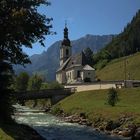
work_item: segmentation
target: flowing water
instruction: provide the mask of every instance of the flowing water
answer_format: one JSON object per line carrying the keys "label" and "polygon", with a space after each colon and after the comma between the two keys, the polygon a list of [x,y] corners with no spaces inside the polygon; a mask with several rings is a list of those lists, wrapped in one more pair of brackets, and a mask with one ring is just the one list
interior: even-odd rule
{"label": "flowing water", "polygon": [[33,110],[23,106],[15,105],[17,112],[14,117],[18,123],[26,124],[32,127],[41,135],[48,140],[122,140],[122,138],[112,137],[114,136],[108,136],[102,133],[100,133],[94,130],[93,128],[79,125],[77,124],[67,123],[54,116],[50,114],[42,113],[37,110]]}

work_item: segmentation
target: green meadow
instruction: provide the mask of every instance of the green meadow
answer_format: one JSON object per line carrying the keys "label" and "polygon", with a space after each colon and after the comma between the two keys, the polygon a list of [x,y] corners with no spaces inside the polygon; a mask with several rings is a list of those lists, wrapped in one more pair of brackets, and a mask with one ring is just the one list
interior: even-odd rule
{"label": "green meadow", "polygon": [[53,110],[54,112],[60,109],[63,109],[65,113],[71,114],[75,114],[75,113],[79,114],[84,112],[89,120],[93,121],[99,118],[102,118],[106,120],[115,120],[121,117],[125,116],[129,116],[133,117],[133,122],[136,123],[140,123],[140,88],[134,88],[130,89],[120,89],[118,90],[119,98],[119,102],[113,107],[107,104],[107,96],[108,90],[104,90],[88,91],[80,92],[76,93],[71,96],[66,98],[53,107]]}
{"label": "green meadow", "polygon": [[97,70],[96,74],[99,79],[104,80],[124,80],[125,70],[125,60],[126,62],[126,77],[129,81],[129,79],[133,79],[137,80],[140,79],[140,53],[136,53],[136,54],[130,56],[124,57],[117,59],[115,59],[108,63],[105,67],[100,70]]}

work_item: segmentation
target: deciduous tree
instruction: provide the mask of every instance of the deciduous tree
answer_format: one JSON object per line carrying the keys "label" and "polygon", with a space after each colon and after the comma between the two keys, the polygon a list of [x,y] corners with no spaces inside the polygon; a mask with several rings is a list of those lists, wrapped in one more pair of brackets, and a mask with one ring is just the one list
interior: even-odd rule
{"label": "deciduous tree", "polygon": [[[39,91],[41,87],[43,80],[43,78],[39,75],[36,74],[32,76],[29,80],[29,85],[28,83],[29,88],[28,86],[29,90],[34,90]],[[34,104],[33,106],[34,108],[37,104],[37,100],[34,100]]]}
{"label": "deciduous tree", "polygon": [[[43,47],[44,45],[45,35],[47,35],[51,33],[50,28],[52,27],[51,22],[52,18],[48,18],[47,16],[42,14],[38,12],[38,8],[40,5],[44,5],[48,6],[50,3],[46,0],[1,0],[0,3],[0,83],[2,83],[0,86],[0,105],[1,107],[5,106],[6,107],[7,105],[5,100],[7,100],[5,94],[7,90],[8,86],[10,73],[12,72],[12,64],[21,64],[23,65],[30,62],[28,55],[23,52],[23,46],[25,47],[32,48],[32,44],[36,42],[39,42]],[[0,108],[0,114],[5,114],[8,109],[2,110],[4,109]],[[10,93],[10,91],[7,92]]]}
{"label": "deciduous tree", "polygon": [[36,74],[32,76],[29,80],[28,87],[29,85],[28,89],[29,87],[29,90],[40,90],[43,80],[43,78],[39,75]]}
{"label": "deciduous tree", "polygon": [[12,63],[17,64],[24,64],[29,62],[28,55],[25,54],[22,49],[23,46],[30,48],[32,48],[32,44],[38,41],[42,45],[44,45],[43,42],[45,38],[44,35],[47,35],[51,33],[50,30],[51,26],[50,22],[53,18],[48,18],[44,15],[42,15],[38,12],[38,8],[41,4],[48,5],[50,3],[46,0],[1,0],[0,3],[0,37],[0,52],[3,53],[4,59]]}
{"label": "deciduous tree", "polygon": [[15,86],[17,91],[26,91],[28,86],[29,77],[28,73],[24,72],[22,72],[16,77],[16,81]]}

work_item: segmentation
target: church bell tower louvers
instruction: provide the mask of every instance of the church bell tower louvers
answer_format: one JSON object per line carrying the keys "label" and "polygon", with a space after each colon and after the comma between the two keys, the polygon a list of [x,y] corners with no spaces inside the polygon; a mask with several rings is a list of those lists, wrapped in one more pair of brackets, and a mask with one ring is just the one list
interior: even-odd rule
{"label": "church bell tower louvers", "polygon": [[65,22],[64,34],[64,38],[61,44],[60,51],[60,66],[62,66],[65,61],[70,57],[72,53],[71,48],[71,43],[68,37],[68,30],[67,25]]}

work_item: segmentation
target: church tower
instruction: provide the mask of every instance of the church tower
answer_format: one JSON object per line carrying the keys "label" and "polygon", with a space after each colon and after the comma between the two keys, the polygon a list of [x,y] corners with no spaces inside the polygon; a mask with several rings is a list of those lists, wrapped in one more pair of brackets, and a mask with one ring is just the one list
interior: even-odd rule
{"label": "church tower", "polygon": [[64,34],[64,38],[61,44],[60,51],[60,65],[61,67],[63,63],[70,57],[72,53],[71,48],[71,43],[68,37],[68,29],[66,24],[65,23]]}

